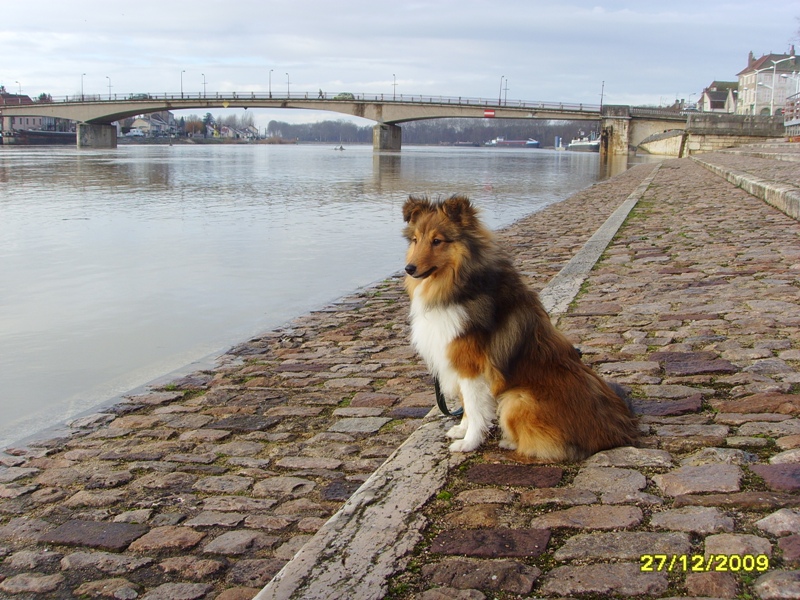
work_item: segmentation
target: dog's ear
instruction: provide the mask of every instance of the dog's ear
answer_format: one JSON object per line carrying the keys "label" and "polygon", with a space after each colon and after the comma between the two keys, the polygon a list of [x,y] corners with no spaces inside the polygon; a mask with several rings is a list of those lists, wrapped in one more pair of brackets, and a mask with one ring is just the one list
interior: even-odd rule
{"label": "dog's ear", "polygon": [[442,203],[442,208],[447,217],[453,222],[462,226],[468,226],[474,224],[477,218],[477,210],[466,196],[460,195],[453,195]]}
{"label": "dog's ear", "polygon": [[427,198],[423,197],[409,196],[409,197],[404,204],[403,209],[403,217],[405,222],[412,223],[422,212],[431,210],[431,203]]}

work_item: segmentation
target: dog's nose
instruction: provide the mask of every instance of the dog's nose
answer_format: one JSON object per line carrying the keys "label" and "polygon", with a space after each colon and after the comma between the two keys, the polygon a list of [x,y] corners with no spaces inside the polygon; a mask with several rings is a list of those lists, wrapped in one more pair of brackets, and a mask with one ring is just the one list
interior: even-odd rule
{"label": "dog's nose", "polygon": [[416,265],[412,264],[407,264],[405,268],[405,272],[410,275],[412,275],[416,272],[417,268]]}

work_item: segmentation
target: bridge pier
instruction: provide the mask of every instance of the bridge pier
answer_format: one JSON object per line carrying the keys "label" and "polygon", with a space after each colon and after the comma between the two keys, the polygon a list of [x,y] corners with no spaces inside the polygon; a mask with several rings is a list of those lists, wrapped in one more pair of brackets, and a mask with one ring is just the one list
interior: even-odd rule
{"label": "bridge pier", "polygon": [[379,123],[373,127],[373,151],[401,151],[402,131],[400,126],[386,123]]}
{"label": "bridge pier", "polygon": [[601,129],[601,155],[606,156],[612,156],[627,155],[629,151],[630,135],[630,106],[614,105],[607,105],[602,108]]}
{"label": "bridge pier", "polygon": [[112,149],[117,147],[117,130],[115,126],[107,124],[85,123],[82,122],[77,124],[77,148],[93,148]]}

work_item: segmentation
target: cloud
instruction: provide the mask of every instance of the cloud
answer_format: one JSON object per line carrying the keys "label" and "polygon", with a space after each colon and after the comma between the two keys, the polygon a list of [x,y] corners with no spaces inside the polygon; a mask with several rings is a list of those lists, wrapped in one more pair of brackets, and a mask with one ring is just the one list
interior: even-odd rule
{"label": "cloud", "polygon": [[292,92],[340,91],[480,97],[492,98],[499,94],[501,77],[509,99],[598,103],[603,81],[607,101],[655,103],[700,93],[712,80],[731,80],[746,65],[747,53],[784,52],[797,32],[800,1],[764,4],[751,2],[708,0],[704,2],[676,0],[667,4],[617,0],[558,3],[535,0],[508,0],[492,3],[477,0],[395,1],[244,0],[234,3],[217,0],[140,1],[135,4],[94,0],[40,0],[36,7],[37,18],[31,18],[29,6],[13,2],[5,6],[0,31],[0,55],[8,57],[0,74],[0,82],[9,87],[18,80],[26,93],[72,94],[80,87],[82,73],[87,93],[107,93],[109,77],[115,93],[177,92],[182,84],[186,90],[202,91],[204,76],[207,91],[285,91],[287,84]]}

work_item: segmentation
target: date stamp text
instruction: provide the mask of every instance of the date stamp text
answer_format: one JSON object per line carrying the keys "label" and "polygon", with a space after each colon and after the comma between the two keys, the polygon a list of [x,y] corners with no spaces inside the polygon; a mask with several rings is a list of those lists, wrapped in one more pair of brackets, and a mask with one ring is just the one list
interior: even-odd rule
{"label": "date stamp text", "polygon": [[640,572],[647,572],[738,572],[763,572],[769,570],[769,556],[762,554],[757,555],[749,554],[740,555],[736,554],[711,554],[707,556],[699,554],[695,555],[681,554],[642,554],[640,558]]}

